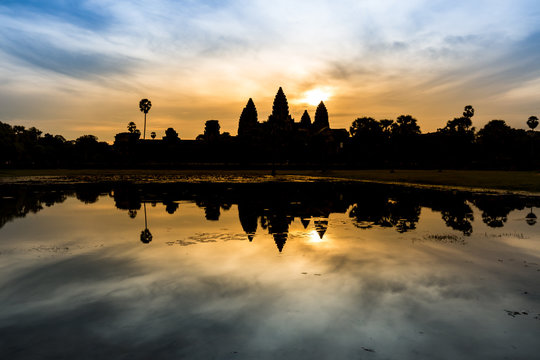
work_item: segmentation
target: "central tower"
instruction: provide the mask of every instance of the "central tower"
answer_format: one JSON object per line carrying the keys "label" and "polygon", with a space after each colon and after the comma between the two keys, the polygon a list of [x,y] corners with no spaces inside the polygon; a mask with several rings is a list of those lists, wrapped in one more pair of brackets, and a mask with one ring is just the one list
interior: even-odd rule
{"label": "central tower", "polygon": [[273,104],[272,114],[268,117],[268,124],[276,129],[288,131],[292,130],[293,124],[293,120],[289,113],[289,109],[287,99],[281,87],[280,87],[275,97]]}

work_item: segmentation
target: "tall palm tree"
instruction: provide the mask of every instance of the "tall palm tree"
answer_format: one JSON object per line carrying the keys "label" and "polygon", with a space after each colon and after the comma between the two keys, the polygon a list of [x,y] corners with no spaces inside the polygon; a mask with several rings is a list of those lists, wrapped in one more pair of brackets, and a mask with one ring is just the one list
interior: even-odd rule
{"label": "tall palm tree", "polygon": [[141,101],[140,99],[139,105],[140,111],[144,113],[144,122],[143,139],[145,139],[146,123],[146,116],[150,109],[152,105],[149,99],[142,99]]}
{"label": "tall palm tree", "polygon": [[140,239],[142,243],[147,244],[151,242],[153,237],[147,226],[147,220],[146,207],[146,203],[144,202],[143,201],[145,220],[145,229],[142,231],[141,232]]}

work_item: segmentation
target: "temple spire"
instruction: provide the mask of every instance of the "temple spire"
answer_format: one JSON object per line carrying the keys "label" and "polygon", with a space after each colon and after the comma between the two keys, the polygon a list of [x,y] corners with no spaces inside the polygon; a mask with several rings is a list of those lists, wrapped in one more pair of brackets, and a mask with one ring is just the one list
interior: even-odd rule
{"label": "temple spire", "polygon": [[318,106],[316,110],[315,117],[313,124],[313,128],[316,130],[320,130],[325,128],[329,128],[328,112],[324,103],[321,101]]}
{"label": "temple spire", "polygon": [[300,124],[300,128],[307,129],[309,129],[310,128],[312,124],[311,122],[311,118],[307,110],[305,110],[301,118]]}
{"label": "temple spire", "polygon": [[289,108],[287,99],[284,93],[282,88],[280,87],[276,95],[273,103],[272,114],[269,116],[268,121],[271,124],[280,128],[289,129],[292,125],[293,121],[289,113]]}
{"label": "temple spire", "polygon": [[251,97],[249,99],[240,116],[239,122],[238,135],[241,136],[251,135],[256,128],[258,123],[258,114],[254,103]]}

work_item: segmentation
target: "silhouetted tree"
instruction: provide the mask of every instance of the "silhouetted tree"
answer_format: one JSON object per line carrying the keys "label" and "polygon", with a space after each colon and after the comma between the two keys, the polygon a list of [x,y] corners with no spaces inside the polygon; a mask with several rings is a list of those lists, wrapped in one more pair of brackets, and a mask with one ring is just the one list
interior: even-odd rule
{"label": "silhouetted tree", "polygon": [[139,103],[139,105],[140,111],[144,113],[144,122],[143,139],[145,139],[146,125],[146,120],[147,114],[149,111],[152,105],[149,99],[141,99]]}
{"label": "silhouetted tree", "polygon": [[129,123],[127,127],[129,133],[134,133],[137,129],[136,124],[132,121],[130,122]]}
{"label": "silhouetted tree", "polygon": [[314,120],[313,125],[314,130],[317,131],[321,130],[325,128],[329,128],[329,123],[328,112],[324,103],[321,101],[317,107]]}
{"label": "silhouetted tree", "polygon": [[418,153],[420,152],[418,138],[420,134],[420,129],[417,124],[417,120],[410,115],[400,115],[392,125],[391,140],[393,156],[391,160],[398,160],[398,165],[405,166],[410,166],[418,160]]}
{"label": "silhouetted tree", "polygon": [[538,117],[534,116],[530,116],[527,121],[527,124],[530,129],[533,130],[537,127],[539,122]]}
{"label": "silhouetted tree", "polygon": [[377,166],[379,162],[384,161],[381,158],[384,153],[386,142],[385,136],[381,123],[370,117],[363,117],[354,120],[349,130],[352,137],[350,143],[351,141],[353,161],[363,163],[364,165]]}
{"label": "silhouetted tree", "polygon": [[388,119],[383,119],[378,122],[381,124],[381,125],[383,132],[389,136],[391,134],[392,128],[393,123],[394,125],[394,120]]}
{"label": "silhouetted tree", "polygon": [[152,139],[155,139],[156,137],[156,133],[155,132],[151,132],[151,135],[150,135]]}
{"label": "silhouetted tree", "polygon": [[357,139],[360,138],[365,139],[369,137],[381,137],[383,133],[382,127],[380,123],[374,119],[370,117],[364,117],[355,119],[351,126],[349,131],[353,139]]}
{"label": "silhouetted tree", "polygon": [[253,100],[250,97],[240,116],[239,123],[238,132],[238,136],[242,137],[247,135],[251,135],[257,127],[258,123],[258,114]]}
{"label": "silhouetted tree", "polygon": [[474,109],[470,104],[464,107],[463,116],[448,121],[445,127],[437,130],[437,143],[430,146],[438,148],[439,158],[441,165],[445,164],[454,167],[458,167],[468,165],[470,159],[473,151],[473,146],[475,138],[475,129],[472,125],[472,116],[474,116]]}
{"label": "silhouetted tree", "polygon": [[471,106],[473,105],[466,105],[464,108],[463,117],[469,118],[469,119],[473,117],[475,112],[473,107]]}
{"label": "silhouetted tree", "polygon": [[165,135],[164,140],[171,143],[178,142],[176,141],[180,140],[177,132],[172,128],[168,128],[165,132]]}
{"label": "silhouetted tree", "polygon": [[420,134],[420,128],[417,124],[417,120],[410,115],[400,115],[397,119],[395,123],[392,124],[392,134],[395,136],[412,136]]}

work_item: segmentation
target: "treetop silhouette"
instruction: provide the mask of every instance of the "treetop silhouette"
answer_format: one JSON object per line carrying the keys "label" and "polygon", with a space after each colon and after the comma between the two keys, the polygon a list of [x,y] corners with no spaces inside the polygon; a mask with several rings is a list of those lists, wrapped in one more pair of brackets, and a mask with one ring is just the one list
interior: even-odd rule
{"label": "treetop silhouette", "polygon": [[534,116],[530,116],[527,121],[527,124],[530,129],[533,130],[538,126],[539,122],[538,117]]}
{"label": "treetop silhouette", "polygon": [[143,139],[145,139],[146,125],[146,117],[152,105],[150,101],[151,100],[149,100],[145,98],[140,100],[139,105],[140,111],[144,113],[144,122]]}
{"label": "treetop silhouette", "polygon": [[392,126],[392,131],[394,135],[401,136],[411,136],[420,134],[420,128],[417,123],[417,120],[410,115],[400,115],[396,120],[396,121]]}
{"label": "treetop silhouette", "polygon": [[464,108],[463,117],[470,118],[472,118],[473,117],[475,112],[473,106],[471,105],[466,105]]}
{"label": "treetop silhouette", "polygon": [[129,121],[127,128],[129,133],[134,133],[137,129],[136,125],[132,120],[130,123]]}

